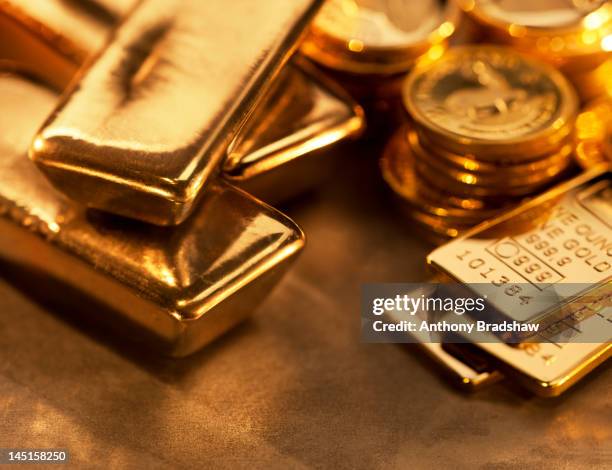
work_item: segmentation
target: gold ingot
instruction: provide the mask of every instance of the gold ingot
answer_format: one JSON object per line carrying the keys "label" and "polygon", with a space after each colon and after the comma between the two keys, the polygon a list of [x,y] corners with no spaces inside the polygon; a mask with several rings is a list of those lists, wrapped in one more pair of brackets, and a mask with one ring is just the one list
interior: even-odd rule
{"label": "gold ingot", "polygon": [[498,370],[480,370],[476,369],[472,366],[458,354],[452,354],[446,350],[443,344],[439,343],[418,343],[419,347],[435,362],[452,382],[454,384],[469,391],[476,391],[503,379],[503,375]]}
{"label": "gold ingot", "polygon": [[455,153],[470,153],[478,156],[479,160],[492,162],[501,161],[523,162],[536,156],[556,151],[570,134],[578,109],[578,102],[572,87],[562,75],[551,67],[522,55],[508,48],[496,46],[463,46],[450,49],[440,60],[429,65],[416,68],[409,76],[404,86],[403,95],[405,106],[421,130],[440,146]]}
{"label": "gold ingot", "polygon": [[[282,71],[235,140],[243,143],[232,151],[224,175],[228,180],[270,203],[277,203],[310,188],[330,174],[334,163],[331,153],[324,151],[337,142],[360,134],[365,123],[362,109],[345,93],[323,78],[312,66],[292,60]],[[4,0],[0,5],[0,43],[11,46],[0,49],[0,55],[25,65],[62,91],[73,78],[81,64],[101,49],[116,23],[129,14],[131,2],[118,2],[116,6],[84,3],[67,3],[60,0],[47,0],[41,9],[36,3],[20,0]]]}
{"label": "gold ingot", "polygon": [[303,63],[286,67],[271,91],[256,109],[244,128],[228,148],[228,156],[223,168],[223,175],[225,179],[270,203],[279,202],[306,190],[333,173],[335,161],[329,147],[339,142],[360,135],[365,125],[364,111],[342,89],[326,78],[310,64]]}
{"label": "gold ingot", "polygon": [[[603,239],[609,234],[612,209],[612,175],[608,171],[593,170],[561,185],[519,207],[475,228],[461,237],[434,251],[426,258],[430,266],[464,285],[480,296],[485,296],[499,314],[514,321],[540,323],[539,333],[517,347],[507,344],[491,333],[487,341],[481,336],[477,346],[493,358],[504,374],[517,380],[540,396],[557,396],[573,385],[588,372],[606,360],[612,352],[611,334],[612,328],[604,311],[592,308],[594,294],[598,306],[603,307],[606,298],[609,302],[611,285],[609,275],[612,265],[609,251],[594,249],[588,258],[585,254],[594,240]],[[560,322],[573,333],[561,342],[557,336]],[[583,314],[585,306],[592,310],[591,314]]]}
{"label": "gold ingot", "polygon": [[37,127],[52,110],[56,102],[56,94],[44,86],[21,75],[5,73],[0,76],[0,94],[4,108],[0,116],[3,131],[0,138],[0,255],[4,261],[44,275],[43,279],[76,290],[96,307],[87,310],[88,317],[96,315],[102,305],[101,319],[115,324],[116,328],[137,327],[138,338],[146,336],[167,354],[184,357],[223,333],[252,312],[260,300],[264,298],[303,246],[304,238],[301,231],[292,221],[275,210],[222,181],[211,184],[190,218],[178,227],[157,227],[85,209],[57,192],[26,156],[28,146]]}
{"label": "gold ingot", "polygon": [[79,66],[104,46],[111,33],[113,25],[128,15],[139,0],[89,0],[85,2],[79,2],[56,0],[36,1],[20,0],[0,0],[0,57],[23,64],[39,76],[44,78],[59,90],[63,90],[74,76]]}
{"label": "gold ingot", "polygon": [[173,225],[185,220],[211,177],[217,174],[229,144],[250,116],[253,110],[292,51],[304,28],[319,6],[319,0],[301,0],[297,2],[270,0],[256,4],[243,0],[228,9],[225,2],[186,0],[182,1],[148,0],[139,5],[115,32],[113,40],[70,89],[62,102],[34,139],[30,156],[55,185],[73,199],[94,208],[161,225]]}
{"label": "gold ingot", "polygon": [[330,69],[351,74],[368,75],[388,75],[406,72],[421,58],[438,58],[443,52],[449,39],[457,28],[458,10],[452,2],[440,0],[424,0],[417,2],[402,0],[396,2],[353,0],[328,0],[313,21],[310,31],[301,48],[302,52],[314,61]]}
{"label": "gold ingot", "polygon": [[576,120],[575,139],[576,139],[575,152],[576,160],[580,166],[586,169],[598,166],[612,165],[612,98],[605,97],[587,104]]}
{"label": "gold ingot", "polygon": [[562,68],[565,73],[573,74],[577,71],[589,69],[604,61],[612,49],[612,5],[605,0],[589,1],[572,1],[554,0],[538,4],[530,0],[521,0],[510,2],[495,0],[458,0],[460,7],[487,32],[489,40],[500,43],[510,45],[529,54],[536,55],[542,59]]}
{"label": "gold ingot", "polygon": [[[602,244],[602,250],[592,242],[602,243],[609,232],[612,212],[611,174],[600,169],[584,173],[470,231],[460,238],[428,255],[428,263],[438,270],[458,281],[469,285],[480,294],[493,294],[486,289],[502,289],[513,284],[523,285],[520,295],[495,298],[489,297],[491,302],[500,302],[496,310],[513,321],[547,323],[553,309],[566,298],[573,299],[587,290],[607,282],[612,271],[612,253]],[[548,286],[562,286],[550,296]],[[509,308],[504,300],[509,300],[515,308]],[[522,300],[521,295],[532,296]],[[503,277],[501,284],[496,281]]]}

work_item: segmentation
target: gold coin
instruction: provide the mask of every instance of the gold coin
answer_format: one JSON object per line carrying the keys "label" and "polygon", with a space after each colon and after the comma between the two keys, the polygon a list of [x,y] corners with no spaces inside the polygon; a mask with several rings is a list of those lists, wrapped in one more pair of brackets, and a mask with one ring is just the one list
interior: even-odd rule
{"label": "gold coin", "polygon": [[[483,200],[488,207],[500,207],[508,203],[512,199],[529,196],[539,192],[560,179],[565,173],[552,174],[547,178],[540,179],[536,182],[531,182],[522,186],[502,187],[504,186],[485,185],[472,174],[452,173],[431,164],[424,158],[416,157],[415,162],[416,172],[422,180],[427,182],[438,190],[450,192],[459,197],[476,198]],[[478,180],[479,184],[475,184]]]}
{"label": "gold coin", "polygon": [[607,0],[548,0],[544,2],[529,0],[458,0],[460,7],[488,32],[489,37],[495,41],[511,45],[530,54],[535,54],[556,65],[566,65],[574,69],[591,67],[605,59],[605,54],[612,49],[612,6]]}
{"label": "gold coin", "polygon": [[506,168],[498,168],[498,172],[480,173],[457,168],[453,165],[449,165],[444,159],[438,158],[435,153],[428,152],[418,145],[418,141],[414,139],[415,135],[411,134],[409,138],[411,148],[415,156],[418,169],[421,165],[429,167],[428,173],[432,174],[443,175],[443,178],[448,178],[457,183],[473,187],[475,192],[481,189],[485,194],[502,196],[507,195],[527,195],[559,176],[571,163],[570,157],[572,146],[567,146],[568,150],[565,159],[556,164],[537,171],[531,171],[523,173],[508,172]]}
{"label": "gold coin", "polygon": [[573,142],[569,141],[561,147],[559,151],[549,155],[541,156],[536,160],[524,163],[498,162],[494,163],[481,161],[474,155],[468,153],[460,155],[435,146],[426,135],[412,129],[409,133],[409,141],[411,146],[421,153],[429,153],[435,158],[439,158],[456,170],[463,170],[475,173],[499,175],[512,175],[520,178],[537,174],[543,171],[548,171],[552,168],[566,167],[570,162],[573,149]]}
{"label": "gold coin", "polygon": [[527,156],[547,153],[556,150],[571,131],[577,112],[577,99],[571,86],[562,75],[551,67],[506,48],[497,46],[463,46],[451,49],[439,60],[427,66],[416,68],[409,76],[404,85],[403,96],[406,108],[417,123],[441,145],[456,153],[470,152],[478,155],[482,161],[494,161],[500,157],[517,162],[525,161]]}
{"label": "gold coin", "polygon": [[612,163],[612,99],[606,97],[588,104],[580,114],[576,122],[575,138],[576,142],[575,154],[578,164],[585,169]]}
{"label": "gold coin", "polygon": [[441,55],[445,47],[446,40],[455,32],[458,10],[453,3],[443,0],[421,0],[417,2],[410,0],[328,0],[313,21],[310,32],[301,47],[302,52],[311,59],[329,68],[351,73],[384,75],[407,71],[418,58],[428,53],[433,56]]}
{"label": "gold coin", "polygon": [[478,210],[454,207],[447,204],[441,204],[431,195],[433,191],[427,189],[417,177],[414,166],[415,160],[407,140],[406,128],[402,128],[393,135],[386,147],[380,162],[381,171],[384,179],[393,191],[397,195],[410,205],[410,210],[415,211],[444,219],[448,222],[457,225],[471,226],[487,218],[497,214],[497,211],[485,210]]}

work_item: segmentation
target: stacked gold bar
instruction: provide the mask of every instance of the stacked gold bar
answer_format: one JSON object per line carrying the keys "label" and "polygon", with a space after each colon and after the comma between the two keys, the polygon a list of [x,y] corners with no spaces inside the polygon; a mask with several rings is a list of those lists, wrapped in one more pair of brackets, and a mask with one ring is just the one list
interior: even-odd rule
{"label": "stacked gold bar", "polygon": [[456,237],[467,229],[520,202],[523,198],[539,193],[565,176],[572,161],[572,131],[578,108],[575,94],[566,79],[553,68],[503,47],[489,46],[464,46],[451,49],[439,61],[416,68],[405,82],[403,93],[404,103],[414,122],[398,131],[389,144],[381,161],[383,177],[404,203],[412,218],[438,237]]}
{"label": "stacked gold bar", "polygon": [[[42,277],[87,299],[87,314],[121,331],[134,329],[137,337],[172,355],[181,356],[194,352],[248,315],[277,282],[304,245],[304,234],[290,218],[227,183],[228,179],[240,184],[258,181],[272,196],[286,185],[294,188],[284,169],[291,166],[304,175],[303,155],[311,155],[361,129],[362,111],[336,87],[302,69],[283,67],[318,5],[317,0],[288,3],[272,0],[253,6],[248,0],[232,6],[251,14],[239,19],[221,2],[145,0],[131,10],[132,4],[51,2],[40,8],[19,0],[4,0],[0,4],[2,47],[0,51],[0,96],[5,107],[0,138],[0,256],[4,263]],[[233,52],[230,56],[216,46],[222,36]],[[289,99],[297,108],[278,107],[277,96]],[[110,35],[112,25],[125,15],[122,25]],[[300,115],[286,123],[291,111]]]}
{"label": "stacked gold bar", "polygon": [[459,5],[469,18],[480,28],[484,40],[511,46],[516,49],[536,56],[552,64],[564,73],[576,87],[582,99],[589,100],[603,93],[612,70],[612,62],[609,55],[612,50],[612,4],[605,0],[547,0],[534,2],[533,0],[515,0],[511,2],[496,0],[458,0]]}

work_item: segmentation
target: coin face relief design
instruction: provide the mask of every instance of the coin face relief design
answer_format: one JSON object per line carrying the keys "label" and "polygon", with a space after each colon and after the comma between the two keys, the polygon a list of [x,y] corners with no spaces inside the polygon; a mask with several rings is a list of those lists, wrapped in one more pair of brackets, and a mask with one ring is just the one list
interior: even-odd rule
{"label": "coin face relief design", "polygon": [[414,73],[406,83],[404,96],[408,110],[418,123],[434,133],[450,138],[501,145],[524,141],[566,126],[576,109],[575,97],[566,82],[550,68],[528,59],[505,48],[491,47],[464,47],[454,49],[430,66]]}

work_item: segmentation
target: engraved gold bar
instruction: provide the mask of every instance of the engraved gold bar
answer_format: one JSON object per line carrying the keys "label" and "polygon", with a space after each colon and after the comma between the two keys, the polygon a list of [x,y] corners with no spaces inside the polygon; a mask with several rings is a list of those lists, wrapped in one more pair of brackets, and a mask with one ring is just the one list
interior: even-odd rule
{"label": "engraved gold bar", "polygon": [[[27,157],[27,149],[34,132],[56,104],[56,94],[41,84],[13,71],[0,74],[0,98],[4,107],[0,117],[0,153],[0,257],[10,265],[27,268],[50,282],[58,282],[83,294],[95,305],[102,305],[115,315],[104,316],[108,322],[138,327],[139,337],[146,336],[165,352],[175,356],[187,355],[221,334],[249,314],[274,285],[303,246],[304,238],[300,229],[289,219],[270,207],[222,181],[216,181],[210,185],[190,218],[178,227],[157,227],[95,211],[86,211],[84,207],[71,201],[55,189]],[[88,317],[97,314],[97,307],[86,310]]]}
{"label": "engraved gold bar", "polygon": [[226,2],[188,0],[178,1],[148,0],[139,5],[114,33],[113,40],[72,86],[62,102],[38,134],[31,149],[31,157],[55,185],[70,197],[91,207],[161,225],[179,224],[187,217],[202,189],[218,171],[229,144],[250,116],[293,49],[304,28],[321,3],[317,0],[300,0],[296,2],[269,0],[255,4],[246,0],[233,1],[230,8]]}
{"label": "engraved gold bar", "polygon": [[[486,333],[476,345],[493,358],[505,374],[511,375],[536,394],[543,396],[558,396],[587,373],[610,357],[612,351],[610,318],[600,311],[589,315],[581,313],[588,297],[608,298],[612,279],[612,247],[610,240],[612,205],[612,175],[608,170],[594,169],[558,186],[496,219],[484,223],[457,239],[431,253],[427,260],[432,267],[483,296],[507,318],[514,321],[539,323],[547,329],[540,328],[538,334],[518,346],[505,343],[492,333]],[[558,340],[558,334],[565,329],[571,333],[565,340]],[[471,322],[468,318],[460,317],[459,321]]]}
{"label": "engraved gold bar", "polygon": [[[300,65],[291,61],[282,70],[253,112],[252,116],[228,148],[228,159],[224,165],[223,174],[230,182],[271,203],[281,202],[315,185],[331,173],[335,162],[327,148],[340,141],[359,134],[364,126],[363,110],[342,90],[327,80],[313,67],[303,61]],[[102,48],[112,31],[113,26],[129,14],[135,4],[135,0],[120,2],[93,0],[86,2],[66,2],[59,0],[48,0],[42,4],[21,0],[2,0],[0,4],[0,57],[22,63],[60,90],[64,89],[82,64]]]}

